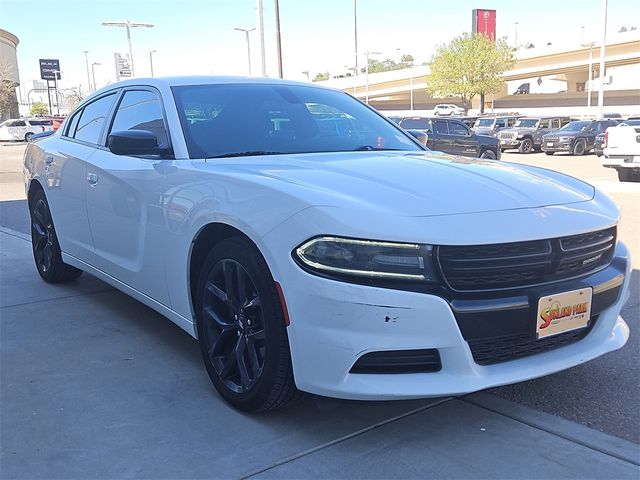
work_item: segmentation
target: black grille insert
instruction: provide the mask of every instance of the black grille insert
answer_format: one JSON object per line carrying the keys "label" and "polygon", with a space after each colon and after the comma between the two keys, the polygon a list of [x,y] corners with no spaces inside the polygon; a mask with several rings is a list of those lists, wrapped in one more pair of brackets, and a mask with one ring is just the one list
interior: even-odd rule
{"label": "black grille insert", "polygon": [[388,351],[371,352],[364,355],[358,359],[351,369],[349,373],[368,374],[394,374],[436,372],[441,370],[441,362],[439,353],[437,349],[422,349],[420,350],[410,350]]}
{"label": "black grille insert", "polygon": [[597,320],[598,315],[592,317],[586,327],[541,339],[536,339],[532,334],[524,333],[468,341],[473,356],[476,363],[482,365],[490,365],[520,358],[565,346],[580,340],[588,334]]}
{"label": "black grille insert", "polygon": [[609,264],[614,253],[617,230],[613,227],[604,230],[561,238],[500,244],[465,246],[437,246],[437,258],[441,272],[446,282],[452,289],[460,291],[472,291],[523,287],[536,284],[548,283],[589,273]]}

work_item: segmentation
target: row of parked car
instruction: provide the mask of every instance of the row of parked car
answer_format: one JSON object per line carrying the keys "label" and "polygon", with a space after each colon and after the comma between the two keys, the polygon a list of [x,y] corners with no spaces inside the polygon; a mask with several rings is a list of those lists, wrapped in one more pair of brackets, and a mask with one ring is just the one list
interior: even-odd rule
{"label": "row of parked car", "polygon": [[[620,118],[607,118],[599,120],[575,120],[568,116],[524,116],[516,114],[476,117],[447,116],[427,117],[416,116],[410,117],[392,117],[394,121],[407,130],[431,149],[451,154],[492,159],[499,159],[505,150],[516,150],[523,154],[542,151],[548,155],[563,152],[578,156],[594,151],[599,157],[604,155],[603,166],[611,168],[615,168],[621,181],[640,181],[640,152],[633,153],[640,148],[640,118],[632,117],[624,121]],[[608,131],[619,126],[636,130],[616,131],[616,138],[625,139],[621,142],[629,144],[625,147],[609,141]],[[607,155],[607,144],[612,155]],[[612,161],[613,156],[617,156],[617,160]]]}

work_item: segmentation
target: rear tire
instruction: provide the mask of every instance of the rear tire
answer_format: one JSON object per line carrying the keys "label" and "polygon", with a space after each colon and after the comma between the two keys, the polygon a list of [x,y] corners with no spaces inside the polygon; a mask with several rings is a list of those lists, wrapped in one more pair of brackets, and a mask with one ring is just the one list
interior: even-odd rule
{"label": "rear tire", "polygon": [[30,200],[29,205],[30,209],[32,249],[37,270],[43,280],[49,283],[61,283],[73,281],[81,275],[82,271],[63,262],[60,248],[47,200],[43,191],[39,189]]}
{"label": "rear tire", "polygon": [[545,151],[545,154],[550,156],[554,155],[555,152],[547,151]]}
{"label": "rear tire", "polygon": [[198,338],[204,362],[211,381],[218,392],[232,406],[243,411],[259,411],[272,410],[283,407],[299,397],[300,393],[295,386],[284,313],[275,284],[268,267],[260,252],[249,240],[240,235],[222,241],[214,246],[205,261],[199,278],[196,309]]}
{"label": "rear tire", "polygon": [[526,138],[521,141],[521,142],[518,148],[519,153],[524,154],[530,154],[533,148],[533,143],[531,139],[530,138]]}
{"label": "rear tire", "polygon": [[32,137],[33,137],[34,133],[32,132],[27,132],[24,138],[25,142],[30,142]]}
{"label": "rear tire", "polygon": [[586,146],[586,142],[582,139],[580,139],[576,141],[572,150],[572,154],[576,156],[581,156],[585,154]]}

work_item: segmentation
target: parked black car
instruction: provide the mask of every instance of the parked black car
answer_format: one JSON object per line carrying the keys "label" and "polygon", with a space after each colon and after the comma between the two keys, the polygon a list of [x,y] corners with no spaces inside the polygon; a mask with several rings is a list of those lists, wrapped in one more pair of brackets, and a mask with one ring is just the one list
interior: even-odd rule
{"label": "parked black car", "polygon": [[547,134],[542,137],[542,150],[548,155],[552,155],[557,152],[568,152],[574,155],[582,155],[594,149],[596,136],[601,133],[604,133],[608,127],[617,125],[619,121],[611,119],[610,120],[586,121],[573,121],[561,128],[556,132]]}
{"label": "parked black car", "polygon": [[400,122],[401,127],[407,130],[419,131],[427,134],[426,146],[433,150],[462,156],[495,159],[499,159],[501,155],[498,139],[490,136],[477,135],[468,127],[458,119],[419,117],[407,117]]}
{"label": "parked black car", "polygon": [[488,116],[484,117],[481,117],[477,119],[472,128],[475,133],[481,135],[486,135],[495,136],[500,131],[504,129],[513,127],[520,116]]}
{"label": "parked black car", "polygon": [[555,131],[570,122],[570,118],[563,116],[550,116],[546,117],[529,117],[519,118],[512,128],[507,128],[498,132],[497,136],[500,141],[500,147],[503,151],[507,149],[517,149],[521,153],[529,153],[534,150],[540,150],[542,145],[542,136]]}

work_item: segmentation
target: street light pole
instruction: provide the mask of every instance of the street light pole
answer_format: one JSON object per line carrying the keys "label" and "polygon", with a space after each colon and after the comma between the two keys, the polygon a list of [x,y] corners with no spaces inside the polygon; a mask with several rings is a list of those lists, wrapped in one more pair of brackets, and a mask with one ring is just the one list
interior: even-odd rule
{"label": "street light pole", "polygon": [[90,94],[91,92],[91,84],[89,68],[88,51],[84,51],[86,64],[86,68],[88,85],[88,90]]}
{"label": "street light pole", "polygon": [[593,47],[595,46],[595,42],[591,42],[589,43],[585,43],[580,46],[589,48],[588,73],[588,86],[587,90],[588,92],[587,107],[587,111],[589,115],[591,112],[591,107],[592,85],[592,77]]}
{"label": "street light pole", "polygon": [[154,25],[149,23],[142,23],[132,22],[127,20],[125,21],[112,21],[102,22],[102,26],[109,26],[124,27],[126,28],[128,45],[129,49],[129,57],[132,77],[135,75],[133,53],[132,52],[131,31],[131,28],[141,27],[150,28],[154,27]]}
{"label": "street light pole", "polygon": [[369,102],[369,56],[372,55],[378,55],[381,53],[379,52],[372,52],[368,50],[367,50],[365,55],[366,59],[365,72],[365,103],[368,104]]}
{"label": "street light pole", "polygon": [[93,62],[91,66],[92,75],[93,81],[93,89],[94,91],[98,89],[97,88],[95,77],[95,66],[97,65],[101,65],[101,63],[97,62]]}
{"label": "street light pole", "polygon": [[263,0],[257,0],[257,14],[258,32],[260,45],[261,67],[261,71],[262,77],[266,77],[266,69],[265,50],[264,27],[264,19],[263,4]]}
{"label": "street light pole", "polygon": [[602,0],[602,41],[600,51],[600,58],[599,75],[600,79],[598,97],[598,117],[599,119],[603,118],[604,88],[605,60],[606,30],[607,18],[607,12],[608,0]]}
{"label": "street light pole", "polygon": [[518,47],[518,26],[519,22],[515,21],[517,22],[514,22],[515,28],[515,44],[514,46],[517,51]]}
{"label": "street light pole", "polygon": [[151,77],[154,77],[153,60],[153,53],[156,53],[156,50],[152,50],[149,52],[150,70]]}
{"label": "street light pole", "polygon": [[354,25],[354,45],[355,67],[355,76],[359,75],[358,60],[358,45],[357,22],[357,0],[353,0]]}
{"label": "street light pole", "polygon": [[249,34],[250,32],[255,30],[255,28],[245,28],[235,27],[234,30],[244,32],[246,37],[247,54],[248,66],[248,76],[252,76],[251,60],[250,39]]}
{"label": "street light pole", "polygon": [[275,0],[275,12],[276,34],[276,47],[278,64],[278,68],[279,78],[283,78],[282,52],[281,43],[280,17],[279,0]]}

